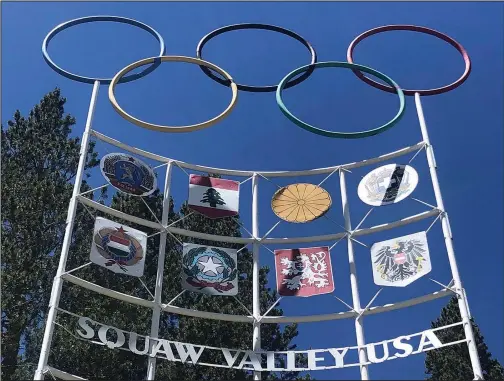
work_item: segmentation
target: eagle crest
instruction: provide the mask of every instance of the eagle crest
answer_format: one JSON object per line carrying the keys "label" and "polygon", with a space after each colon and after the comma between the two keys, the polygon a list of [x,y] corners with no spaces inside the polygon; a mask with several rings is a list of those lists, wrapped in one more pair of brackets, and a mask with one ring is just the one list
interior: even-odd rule
{"label": "eagle crest", "polygon": [[424,255],[427,252],[426,243],[419,239],[405,239],[403,240],[398,240],[392,245],[384,245],[378,250],[374,262],[377,271],[381,274],[381,278],[386,281],[391,282],[401,281],[422,273],[423,263],[426,259]]}

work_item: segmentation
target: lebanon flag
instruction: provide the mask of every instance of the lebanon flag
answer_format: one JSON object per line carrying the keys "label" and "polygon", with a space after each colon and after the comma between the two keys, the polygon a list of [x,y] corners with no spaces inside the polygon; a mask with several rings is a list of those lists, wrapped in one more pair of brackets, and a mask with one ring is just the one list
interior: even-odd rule
{"label": "lebanon flag", "polygon": [[195,175],[191,174],[189,184],[189,197],[188,204],[189,208],[213,219],[237,215],[239,208],[239,182],[217,178]]}

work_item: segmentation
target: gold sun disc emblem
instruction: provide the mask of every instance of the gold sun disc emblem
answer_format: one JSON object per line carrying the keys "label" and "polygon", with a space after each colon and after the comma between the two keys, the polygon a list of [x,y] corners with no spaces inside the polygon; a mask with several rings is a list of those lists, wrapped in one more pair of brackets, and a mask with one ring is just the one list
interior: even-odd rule
{"label": "gold sun disc emblem", "polygon": [[329,193],[322,188],[313,184],[301,183],[289,185],[278,190],[273,196],[271,203],[272,211],[280,218],[288,222],[299,223],[304,223],[312,221],[320,217],[326,213],[330,207],[332,202]]}

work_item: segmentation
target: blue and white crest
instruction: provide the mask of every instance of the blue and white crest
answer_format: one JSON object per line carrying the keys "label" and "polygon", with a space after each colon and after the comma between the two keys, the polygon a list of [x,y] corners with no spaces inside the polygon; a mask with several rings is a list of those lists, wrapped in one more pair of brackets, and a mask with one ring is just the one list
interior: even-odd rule
{"label": "blue and white crest", "polygon": [[146,164],[140,160],[126,154],[118,153],[112,153],[104,156],[101,160],[100,166],[103,176],[109,181],[112,186],[121,191],[136,196],[147,196],[153,193],[157,187],[156,177],[152,169]]}
{"label": "blue and white crest", "polygon": [[232,249],[221,248],[184,243],[182,265],[183,265],[182,282],[182,287],[188,290],[215,295],[237,295],[238,290],[237,263],[237,251]]}

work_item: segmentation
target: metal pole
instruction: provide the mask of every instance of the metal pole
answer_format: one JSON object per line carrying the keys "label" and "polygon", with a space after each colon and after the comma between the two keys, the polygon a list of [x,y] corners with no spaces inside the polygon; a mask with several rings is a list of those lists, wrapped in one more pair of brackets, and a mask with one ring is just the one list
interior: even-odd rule
{"label": "metal pole", "polygon": [[[364,364],[367,362],[367,354],[365,348],[365,343],[363,323],[363,315],[355,319],[355,325],[357,345],[359,346],[359,363],[365,365],[360,365],[361,380],[369,380],[369,375],[368,366]],[[356,312],[361,313],[361,309],[358,285],[357,280],[357,274],[354,257],[353,244],[351,239],[348,235],[347,239],[348,249],[348,256],[350,268],[350,278],[353,304],[353,308]],[[340,187],[343,213],[346,231],[351,231],[351,226],[350,211],[347,196],[345,176],[344,170],[339,170],[340,183]]]}
{"label": "metal pole", "polygon": [[[260,318],[260,302],[259,263],[259,244],[256,240],[253,244],[253,266],[252,279],[253,287],[252,291],[253,293],[252,297],[253,303],[253,315],[254,319],[253,326],[253,334],[252,351],[261,351],[261,338],[259,318]],[[258,176],[255,172],[252,178],[252,234],[255,239],[259,239],[258,207]],[[261,371],[254,371],[254,380],[261,380]]]}
{"label": "metal pole", "polygon": [[430,142],[419,93],[415,93],[415,101],[418,117],[423,139],[426,145],[426,154],[438,209],[442,212],[440,218],[451,270],[455,288],[458,293],[457,298],[466,338],[472,367],[475,379],[483,379],[482,371],[477,351],[473,330],[469,319],[468,308],[466,301],[465,294],[460,277],[454,251],[450,225],[444,206],[437,175],[433,149]]}
{"label": "metal pole", "polygon": [[[167,236],[167,232],[163,231],[160,235],[160,239],[158,255],[158,263],[154,299],[155,305],[153,308],[153,315],[151,323],[151,329],[150,338],[158,338],[159,330],[159,324],[161,312],[161,300],[164,271],[165,259],[165,253]],[[170,203],[170,192],[172,168],[172,161],[169,161],[167,165],[165,179],[163,200],[162,217],[162,225],[167,226],[168,222]],[[149,357],[148,359],[147,380],[154,380],[156,371],[156,357]],[[154,340],[150,340],[150,350],[154,345]]]}
{"label": "metal pole", "polygon": [[81,144],[79,161],[72,196],[70,200],[67,216],[65,233],[60,258],[58,269],[54,280],[49,303],[49,308],[39,360],[37,369],[34,376],[34,380],[44,380],[44,370],[47,365],[54,328],[54,321],[56,316],[62,289],[62,280],[61,276],[65,271],[68,254],[70,246],[77,206],[77,195],[79,194],[88,150],[89,134],[92,124],[100,82],[95,80],[94,84],[86,123]]}

